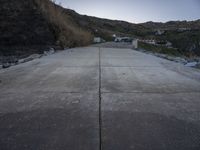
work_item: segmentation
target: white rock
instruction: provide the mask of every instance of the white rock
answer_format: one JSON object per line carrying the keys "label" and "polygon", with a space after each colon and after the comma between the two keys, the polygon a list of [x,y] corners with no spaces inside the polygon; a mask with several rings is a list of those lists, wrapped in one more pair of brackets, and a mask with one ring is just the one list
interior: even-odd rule
{"label": "white rock", "polygon": [[44,51],[44,55],[47,55],[45,56],[50,55],[55,53],[55,52],[54,48],[50,48],[50,50],[48,51]]}
{"label": "white rock", "polygon": [[184,65],[187,67],[194,67],[199,63],[195,62],[190,62]]}

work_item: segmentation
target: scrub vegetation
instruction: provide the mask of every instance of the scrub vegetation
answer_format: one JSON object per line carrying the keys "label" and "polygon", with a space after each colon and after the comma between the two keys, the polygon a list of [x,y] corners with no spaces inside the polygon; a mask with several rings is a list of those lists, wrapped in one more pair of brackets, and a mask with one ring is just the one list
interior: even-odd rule
{"label": "scrub vegetation", "polygon": [[151,51],[152,52],[165,54],[173,56],[180,56],[182,55],[181,52],[180,53],[177,49],[173,48],[168,48],[164,46],[161,46],[149,44],[143,42],[139,42],[139,48],[144,49],[148,51]]}
{"label": "scrub vegetation", "polygon": [[[34,53],[44,53],[42,52],[51,48],[58,49],[62,49],[66,47],[71,47],[84,46],[90,44],[92,41],[93,36],[89,31],[83,28],[75,22],[73,21],[72,17],[67,14],[65,9],[57,5],[53,2],[49,0],[28,0],[24,1],[20,0],[14,0],[10,1],[6,0],[1,0],[0,11],[0,56],[4,57],[16,56],[17,58],[26,57]],[[2,58],[0,57],[0,62]]]}
{"label": "scrub vegetation", "polygon": [[64,47],[69,47],[82,46],[90,44],[92,39],[92,36],[90,32],[85,30],[76,24],[71,17],[66,13],[65,12],[64,8],[61,7],[57,5],[51,1],[47,0],[34,0],[44,16],[47,20],[48,21],[58,43],[59,44]]}

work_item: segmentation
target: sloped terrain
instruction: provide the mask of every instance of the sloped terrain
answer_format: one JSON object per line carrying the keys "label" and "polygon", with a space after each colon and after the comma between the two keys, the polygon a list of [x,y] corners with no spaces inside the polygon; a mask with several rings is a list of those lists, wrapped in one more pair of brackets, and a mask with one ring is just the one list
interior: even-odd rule
{"label": "sloped terrain", "polygon": [[[22,57],[27,56],[33,53],[41,53],[51,47],[62,49],[65,47],[74,47],[88,45],[92,43],[93,36],[101,37],[107,41],[113,40],[113,34],[120,36],[127,36],[148,39],[152,39],[168,41],[184,55],[200,55],[200,20],[187,22],[188,21],[172,21],[165,23],[148,22],[140,24],[136,24],[123,21],[105,19],[83,15],[78,14],[74,10],[66,9],[53,3],[51,0],[28,0],[24,1],[18,0],[2,0],[0,7],[0,56],[15,55]],[[155,35],[155,30],[166,30],[165,34],[161,35]],[[189,28],[190,30],[179,32],[179,28]]]}
{"label": "sloped terrain", "polygon": [[48,0],[34,0],[37,6],[43,15],[49,23],[54,34],[57,40],[57,43],[64,47],[69,47],[82,46],[90,44],[92,40],[92,36],[93,37],[89,30],[84,29],[83,27],[77,24],[73,20],[73,16],[68,15],[63,7],[59,6]]}
{"label": "sloped terrain", "polygon": [[3,54],[11,54],[16,53],[18,54],[23,53],[23,49],[27,53],[28,53],[27,49],[30,49],[30,51],[34,51],[34,47],[38,47],[36,49],[39,47],[43,47],[47,45],[53,45],[55,41],[55,38],[49,26],[49,25],[45,19],[38,10],[33,0],[22,1],[20,0],[12,0],[10,1],[4,0],[1,1],[0,12],[0,42],[1,48],[0,53]]}
{"label": "sloped terrain", "polygon": [[63,8],[56,5],[52,2],[48,0],[28,0],[24,1],[18,0],[2,0],[0,8],[0,55],[20,55],[18,56],[27,55],[37,52],[41,52],[46,49],[49,49],[49,47],[59,48],[68,47],[87,45],[91,41],[92,37],[90,33],[81,29],[78,25],[71,24],[69,18],[63,13]]}

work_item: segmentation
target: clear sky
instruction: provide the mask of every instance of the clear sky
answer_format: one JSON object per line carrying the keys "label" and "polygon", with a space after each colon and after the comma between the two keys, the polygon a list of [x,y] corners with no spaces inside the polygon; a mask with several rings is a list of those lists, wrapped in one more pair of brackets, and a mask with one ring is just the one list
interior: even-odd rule
{"label": "clear sky", "polygon": [[104,18],[122,20],[131,22],[136,23],[140,23],[149,21],[164,22],[170,21],[173,20],[195,20],[200,19],[200,0],[56,0],[58,3],[61,2],[62,6],[68,8],[72,9],[81,14],[83,14]]}

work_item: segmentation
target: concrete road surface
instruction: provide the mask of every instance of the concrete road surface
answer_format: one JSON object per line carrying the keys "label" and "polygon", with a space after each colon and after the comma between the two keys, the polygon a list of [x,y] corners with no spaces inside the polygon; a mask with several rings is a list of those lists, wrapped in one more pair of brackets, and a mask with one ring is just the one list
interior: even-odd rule
{"label": "concrete road surface", "polygon": [[121,49],[86,47],[67,50],[7,69],[0,71],[0,150],[105,150],[200,150],[200,71],[190,68],[159,58],[129,49]]}

